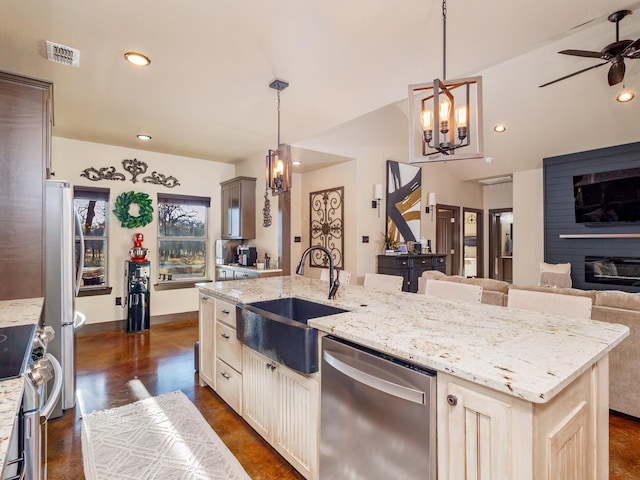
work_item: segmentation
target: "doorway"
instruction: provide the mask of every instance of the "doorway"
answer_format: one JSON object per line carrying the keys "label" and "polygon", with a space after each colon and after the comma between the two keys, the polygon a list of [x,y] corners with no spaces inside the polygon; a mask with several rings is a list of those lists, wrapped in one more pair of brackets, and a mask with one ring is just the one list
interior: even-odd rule
{"label": "doorway", "polygon": [[510,207],[506,209],[495,209],[489,210],[490,221],[489,244],[489,277],[494,279],[501,280],[511,283],[513,280],[512,272],[513,254],[513,222],[514,224],[513,211]]}
{"label": "doorway", "polygon": [[458,275],[460,271],[460,236],[459,232],[460,218],[460,207],[447,205],[438,204],[436,207],[437,214],[436,229],[436,253],[446,255],[446,275]]}
{"label": "doorway", "polygon": [[463,210],[463,270],[462,275],[465,277],[483,277],[483,254],[484,250],[483,245],[483,210],[464,207]]}

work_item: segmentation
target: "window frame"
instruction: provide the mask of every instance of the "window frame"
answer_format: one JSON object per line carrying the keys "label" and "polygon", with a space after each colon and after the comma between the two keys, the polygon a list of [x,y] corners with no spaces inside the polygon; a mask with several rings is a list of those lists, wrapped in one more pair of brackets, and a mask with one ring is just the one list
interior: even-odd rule
{"label": "window frame", "polygon": [[[78,296],[86,296],[108,294],[113,290],[109,285],[110,276],[109,273],[109,243],[110,227],[109,223],[110,203],[110,190],[105,188],[76,185],[73,189],[74,210],[76,210],[76,200],[92,200],[105,202],[104,221],[104,234],[99,236],[88,236],[84,235],[84,246],[86,250],[88,240],[97,240],[103,242],[103,259],[102,263],[104,280],[102,284],[96,285],[80,285]],[[75,230],[74,235],[74,244],[77,245],[80,241],[80,237]]]}
{"label": "window frame", "polygon": [[[189,286],[199,282],[208,281],[210,276],[209,241],[209,210],[211,206],[211,197],[176,194],[158,193],[157,196],[157,260],[156,287],[168,289],[175,288],[180,284],[185,284]],[[183,241],[204,241],[204,275],[200,277],[194,277],[171,279],[160,279],[160,273],[161,259],[160,250],[162,242],[180,242]],[[187,205],[205,207],[204,222],[204,236],[169,236],[161,235],[160,204],[181,205]]]}

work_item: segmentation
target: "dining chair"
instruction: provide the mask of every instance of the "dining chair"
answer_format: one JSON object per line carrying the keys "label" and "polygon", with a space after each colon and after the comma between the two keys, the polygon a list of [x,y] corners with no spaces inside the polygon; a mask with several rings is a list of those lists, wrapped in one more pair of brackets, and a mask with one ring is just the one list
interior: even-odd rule
{"label": "dining chair", "polygon": [[[345,270],[339,269],[340,272],[339,277],[340,284],[344,285],[348,285],[350,283],[350,279],[351,273]],[[329,282],[329,268],[323,268],[320,276],[320,280]]]}
{"label": "dining chair", "polygon": [[507,308],[514,308],[558,315],[575,318],[591,319],[592,299],[588,297],[527,290],[523,290],[510,288],[508,293]]}
{"label": "dining chair", "polygon": [[401,276],[384,274],[366,273],[364,280],[364,286],[381,290],[394,291],[402,291],[402,287],[405,279]]}
{"label": "dining chair", "polygon": [[427,295],[446,299],[472,303],[481,303],[483,288],[478,285],[465,284],[447,281],[428,279],[426,283],[426,287],[425,294]]}

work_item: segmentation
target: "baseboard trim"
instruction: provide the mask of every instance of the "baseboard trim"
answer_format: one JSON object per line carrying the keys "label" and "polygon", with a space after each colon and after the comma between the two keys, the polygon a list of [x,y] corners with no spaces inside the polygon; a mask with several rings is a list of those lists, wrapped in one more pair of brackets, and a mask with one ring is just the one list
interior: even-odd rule
{"label": "baseboard trim", "polygon": [[[96,333],[122,331],[126,331],[126,319],[118,320],[96,323],[88,323],[76,331],[78,336]],[[198,317],[198,311],[192,311],[190,312],[185,312],[170,314],[151,316],[150,321],[151,326],[168,323],[178,322],[197,319]]]}

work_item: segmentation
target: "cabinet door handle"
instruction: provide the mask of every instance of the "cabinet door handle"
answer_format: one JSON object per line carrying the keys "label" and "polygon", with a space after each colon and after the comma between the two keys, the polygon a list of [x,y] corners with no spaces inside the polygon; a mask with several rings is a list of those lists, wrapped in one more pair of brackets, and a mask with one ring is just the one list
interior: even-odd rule
{"label": "cabinet door handle", "polygon": [[231,337],[228,334],[224,333],[222,333],[221,336],[226,339],[228,339]]}
{"label": "cabinet door handle", "polygon": [[207,297],[202,296],[200,297],[201,301],[205,302],[209,302],[211,300]]}
{"label": "cabinet door handle", "polygon": [[274,371],[276,368],[276,366],[270,363],[268,363],[264,366],[272,371]]}
{"label": "cabinet door handle", "polygon": [[225,379],[229,379],[231,378],[229,374],[225,372],[221,372],[221,376],[225,378]]}
{"label": "cabinet door handle", "polygon": [[456,406],[458,401],[457,397],[455,395],[451,395],[451,394],[447,396],[447,403],[451,406]]}
{"label": "cabinet door handle", "polygon": [[225,314],[226,315],[227,315],[231,312],[225,309],[224,308],[221,312]]}

